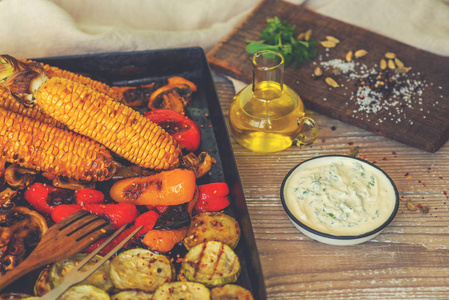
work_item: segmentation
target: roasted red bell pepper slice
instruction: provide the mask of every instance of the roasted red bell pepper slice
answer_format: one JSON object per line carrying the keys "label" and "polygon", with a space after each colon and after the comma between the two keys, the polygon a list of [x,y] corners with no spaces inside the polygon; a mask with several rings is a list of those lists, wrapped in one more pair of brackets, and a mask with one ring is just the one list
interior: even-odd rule
{"label": "roasted red bell pepper slice", "polygon": [[56,222],[58,222],[75,212],[80,210],[84,210],[96,215],[101,216],[107,218],[111,225],[116,229],[120,228],[123,224],[131,224],[135,220],[138,215],[137,209],[135,205],[130,203],[119,203],[117,204],[88,204],[83,206],[77,204],[69,205],[65,204],[55,207],[51,215],[53,220]]}
{"label": "roasted red bell pepper slice", "polygon": [[97,215],[106,217],[113,226],[116,230],[126,223],[131,224],[135,220],[138,215],[137,209],[135,205],[131,203],[118,203],[116,204],[89,204],[82,206],[82,209],[90,212]]}
{"label": "roasted red bell pepper slice", "polygon": [[75,192],[76,198],[76,203],[80,205],[92,204],[96,204],[103,203],[104,201],[105,196],[104,195],[101,191],[87,188],[85,188],[79,190]]}
{"label": "roasted red bell pepper slice", "polygon": [[[110,252],[113,248],[126,238],[135,228],[128,228],[123,231],[102,249],[97,253],[101,256],[103,256]],[[103,243],[107,238],[108,237],[106,237],[99,240],[88,247],[83,251],[89,253],[93,251]],[[124,246],[124,248],[128,248],[129,246],[133,241],[134,238],[129,240]]]}
{"label": "roasted red bell pepper slice", "polygon": [[135,228],[140,226],[143,225],[143,227],[137,234],[137,236],[144,234],[149,231],[153,229],[156,222],[159,217],[159,213],[153,210],[151,210],[144,213],[143,213],[136,218],[133,227]]}
{"label": "roasted red bell pepper slice", "polygon": [[227,207],[230,203],[228,197],[229,192],[229,188],[225,182],[218,182],[216,183],[212,183],[199,186],[199,198],[195,205],[195,210],[198,212],[214,212],[222,210]]}
{"label": "roasted red bell pepper slice", "polygon": [[204,184],[199,186],[200,192],[200,193],[205,194],[212,196],[227,196],[229,193],[229,188],[226,182],[213,182],[215,183]]}
{"label": "roasted red bell pepper slice", "polygon": [[186,116],[182,114],[172,110],[166,109],[156,109],[148,112],[143,115],[148,118],[153,122],[157,124],[169,133],[177,142],[181,147],[185,148],[188,152],[193,152],[197,150],[200,144],[201,136],[201,132],[197,124]]}
{"label": "roasted red bell pepper slice", "polygon": [[65,205],[61,205],[55,206],[51,214],[52,219],[56,222],[58,222],[62,220],[76,212],[82,210],[82,206],[75,204],[63,204]]}
{"label": "roasted red bell pepper slice", "polygon": [[70,204],[74,203],[74,193],[72,190],[56,187],[38,182],[37,182],[28,187],[24,194],[24,198],[39,212],[50,216],[52,212],[57,205],[64,204]]}
{"label": "roasted red bell pepper slice", "polygon": [[[153,229],[154,226],[159,216],[159,214],[155,211],[149,211],[140,215],[136,218],[134,223],[131,227],[126,229],[114,239],[104,248],[100,250],[99,255],[105,255],[110,251],[119,243],[125,238],[136,228],[143,225],[143,228],[134,236],[136,237],[144,234]],[[101,239],[87,248],[84,252],[91,252],[104,242],[108,237]],[[123,247],[127,248],[130,243],[134,240],[132,239]]]}

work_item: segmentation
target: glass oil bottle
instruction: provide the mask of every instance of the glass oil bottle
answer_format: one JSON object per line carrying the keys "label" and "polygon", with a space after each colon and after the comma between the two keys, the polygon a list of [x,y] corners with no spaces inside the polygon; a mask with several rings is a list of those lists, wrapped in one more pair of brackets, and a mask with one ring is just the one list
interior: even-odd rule
{"label": "glass oil bottle", "polygon": [[[236,94],[231,104],[229,114],[231,131],[235,140],[242,146],[255,152],[274,152],[283,150],[294,144],[301,146],[313,143],[318,136],[318,129],[312,119],[305,116],[304,105],[297,93],[283,82],[284,60],[281,54],[271,51],[262,51],[255,54],[253,58],[253,82]],[[304,136],[303,132],[305,125],[310,127],[311,137]]]}

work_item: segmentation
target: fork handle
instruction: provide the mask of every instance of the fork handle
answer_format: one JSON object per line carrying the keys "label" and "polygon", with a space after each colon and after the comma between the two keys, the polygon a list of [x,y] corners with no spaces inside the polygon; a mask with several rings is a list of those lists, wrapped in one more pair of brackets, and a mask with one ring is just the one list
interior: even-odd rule
{"label": "fork handle", "polygon": [[12,269],[2,276],[0,278],[0,291],[16,280],[25,275],[31,271],[40,267],[46,264],[45,262],[43,263],[31,259],[32,255],[32,253],[28,258],[23,261],[18,265]]}

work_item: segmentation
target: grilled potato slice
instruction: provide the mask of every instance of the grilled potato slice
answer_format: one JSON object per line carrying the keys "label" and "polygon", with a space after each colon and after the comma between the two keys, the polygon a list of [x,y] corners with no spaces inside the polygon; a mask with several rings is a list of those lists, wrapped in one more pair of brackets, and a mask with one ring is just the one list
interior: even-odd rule
{"label": "grilled potato slice", "polygon": [[162,283],[171,282],[174,278],[175,271],[173,265],[166,256],[154,253],[145,249],[138,248],[125,251],[117,255],[111,260],[110,271],[110,276],[116,288],[123,290],[128,289],[133,289],[140,290],[151,293],[155,291]]}
{"label": "grilled potato slice", "polygon": [[187,281],[192,281],[202,283],[208,287],[212,287],[224,285],[224,284],[236,282],[241,270],[241,266],[237,255],[229,246],[221,242],[213,241],[208,242],[197,245],[189,250],[182,263],[182,267],[184,275]]}
{"label": "grilled potato slice", "polygon": [[173,282],[169,283],[166,283],[160,286],[155,292],[153,296],[152,300],[178,300],[185,299],[206,300],[210,300],[210,292],[208,288],[202,284],[194,282]]}
{"label": "grilled potato slice", "polygon": [[233,249],[236,247],[240,239],[241,230],[237,220],[230,216],[222,212],[204,212],[196,215],[192,218],[188,233],[187,234],[183,241],[186,248],[189,249],[201,243],[212,241],[217,241],[225,243]]}

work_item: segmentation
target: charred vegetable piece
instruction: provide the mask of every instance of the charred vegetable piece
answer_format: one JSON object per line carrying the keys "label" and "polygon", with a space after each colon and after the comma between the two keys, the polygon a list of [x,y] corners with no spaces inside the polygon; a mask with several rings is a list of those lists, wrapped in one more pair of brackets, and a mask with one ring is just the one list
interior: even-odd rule
{"label": "charred vegetable piece", "polygon": [[116,230],[125,224],[129,224],[133,222],[137,216],[138,212],[136,206],[130,203],[109,203],[107,204],[87,204],[83,205],[73,204],[67,204],[57,205],[53,210],[51,214],[52,218],[55,222],[58,222],[78,211],[83,210],[87,211],[98,216],[106,218],[109,222]]}
{"label": "charred vegetable piece", "polygon": [[176,205],[188,202],[193,198],[196,186],[196,178],[192,171],[181,169],[176,169],[168,171],[162,171],[153,175],[142,177],[127,178],[114,183],[110,190],[110,197],[117,202],[129,202],[138,205]]}
{"label": "charred vegetable piece", "polygon": [[210,241],[195,246],[186,254],[182,263],[182,267],[184,275],[187,281],[199,282],[209,287],[221,286],[225,284],[236,282],[240,274],[241,268],[239,260],[237,255],[230,247],[223,243],[214,241]]}
{"label": "charred vegetable piece", "polygon": [[57,205],[74,203],[75,199],[74,191],[55,187],[38,182],[28,187],[24,194],[24,198],[39,212],[50,216],[52,212]]}
{"label": "charred vegetable piece", "polygon": [[21,167],[17,164],[10,164],[6,169],[4,174],[5,180],[9,186],[18,189],[23,189],[29,186],[33,181],[34,183],[35,178],[38,173],[36,170],[27,168]]}
{"label": "charred vegetable piece", "polygon": [[62,295],[57,300],[77,300],[81,299],[86,300],[110,300],[110,295],[103,290],[97,287],[90,285],[75,285],[70,288]]}
{"label": "charred vegetable piece", "polygon": [[0,227],[0,258],[1,256],[0,272],[3,273],[12,269],[21,263],[34,248],[48,229],[46,221],[39,213],[26,207],[17,206],[10,209],[5,215],[5,220],[4,220],[6,227]]}
{"label": "charred vegetable piece", "polygon": [[152,93],[149,99],[148,106],[151,110],[156,109],[167,109],[175,111],[179,113],[184,114],[185,113],[184,109],[188,104],[191,101],[192,93],[196,91],[197,89],[196,85],[192,82],[182,77],[175,76],[168,79],[167,85],[162,86]]}
{"label": "charred vegetable piece", "polygon": [[65,125],[71,130],[105,145],[109,149],[133,163],[146,168],[161,169],[170,169],[178,166],[181,149],[168,133],[133,109],[118,102],[112,98],[78,82],[74,82],[64,78],[54,77],[48,79],[43,70],[32,64],[18,65],[17,60],[7,55],[1,55],[2,63],[14,66],[14,74],[9,76],[6,72],[0,73],[0,79],[6,79],[4,86],[8,87],[13,95],[29,105],[37,104],[45,113]]}
{"label": "charred vegetable piece", "polygon": [[39,274],[34,286],[34,294],[38,296],[41,296],[49,292],[52,288],[50,281],[50,271],[52,267],[52,265],[47,265]]}
{"label": "charred vegetable piece", "polygon": [[232,217],[221,212],[204,212],[196,215],[192,218],[188,233],[184,239],[183,242],[186,248],[189,249],[201,243],[212,241],[217,241],[222,242],[234,249],[237,245],[240,239],[241,230],[237,221]]}
{"label": "charred vegetable piece", "polygon": [[186,235],[188,231],[188,226],[182,228],[167,230],[151,230],[147,232],[141,242],[146,245],[149,249],[155,252],[162,253],[167,253],[172,250],[174,246],[182,241]]}
{"label": "charred vegetable piece", "polygon": [[117,229],[126,224],[131,224],[139,214],[135,205],[131,203],[111,203],[109,204],[87,204],[81,207],[82,209],[99,216],[106,217],[111,225],[116,229]]}
{"label": "charred vegetable piece", "polygon": [[1,156],[7,161],[11,163],[16,163],[23,167],[88,181],[102,181],[111,177],[115,169],[112,157],[109,151],[103,146],[83,136],[42,123],[0,108],[0,122],[2,126],[0,129],[0,142]]}
{"label": "charred vegetable piece", "polygon": [[195,210],[198,212],[214,212],[222,210],[227,207],[230,203],[228,198],[229,190],[228,185],[224,182],[218,182],[214,183],[200,185],[199,188],[200,194],[199,199],[195,206]]}
{"label": "charred vegetable piece", "polygon": [[181,164],[183,168],[190,170],[194,172],[196,178],[199,178],[205,175],[211,168],[213,163],[216,163],[216,160],[210,156],[207,152],[202,152],[197,156],[193,153],[192,152],[185,154],[181,159]]}
{"label": "charred vegetable piece", "polygon": [[153,122],[157,124],[170,134],[177,142],[181,147],[190,152],[193,152],[197,150],[200,144],[201,138],[201,132],[197,124],[186,116],[173,110],[165,109],[156,109],[148,112],[143,115],[147,118]]}
{"label": "charred vegetable piece", "polygon": [[111,97],[115,99],[120,99],[127,105],[131,107],[136,108],[146,107],[148,103],[150,95],[158,88],[161,86],[157,81],[156,83],[151,83],[146,85],[136,86],[112,86],[111,90],[115,92],[117,96]]}
{"label": "charred vegetable piece", "polygon": [[[86,256],[86,254],[78,254],[70,258],[59,261],[53,264],[51,268],[49,276],[50,280],[51,287],[54,288],[61,284],[64,278],[64,275],[71,270],[81,262]],[[106,262],[84,281],[80,284],[87,285],[92,285],[97,287],[105,291],[112,290],[113,286],[112,280],[110,278],[109,273],[110,261],[106,261]],[[96,255],[84,266],[81,269],[81,271],[87,271],[96,263],[103,257]]]}
{"label": "charred vegetable piece", "polygon": [[141,290],[152,293],[163,283],[170,282],[174,279],[174,267],[166,256],[154,253],[148,250],[142,249],[132,249],[120,253],[111,260],[110,273],[111,278],[116,288],[121,289],[134,289]]}
{"label": "charred vegetable piece", "polygon": [[161,300],[184,299],[207,300],[210,300],[210,293],[209,289],[202,284],[194,282],[172,282],[170,283],[166,283],[162,285],[154,292],[152,300]]}
{"label": "charred vegetable piece", "polygon": [[254,300],[254,299],[250,291],[246,289],[241,286],[233,284],[228,284],[221,287],[216,287],[211,290],[211,300],[224,300],[222,299],[231,300]]}
{"label": "charred vegetable piece", "polygon": [[51,180],[52,180],[52,184],[53,186],[67,189],[75,190],[86,189],[95,189],[96,185],[95,182],[91,181],[85,181],[77,180],[72,178],[61,176],[48,176],[48,174],[41,174],[45,177]]}
{"label": "charred vegetable piece", "polygon": [[178,205],[166,206],[162,213],[161,211],[159,217],[154,227],[156,229],[175,229],[191,225],[190,224],[190,213],[188,210],[188,203],[184,203],[186,204]]}

